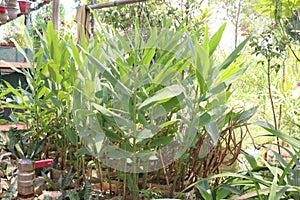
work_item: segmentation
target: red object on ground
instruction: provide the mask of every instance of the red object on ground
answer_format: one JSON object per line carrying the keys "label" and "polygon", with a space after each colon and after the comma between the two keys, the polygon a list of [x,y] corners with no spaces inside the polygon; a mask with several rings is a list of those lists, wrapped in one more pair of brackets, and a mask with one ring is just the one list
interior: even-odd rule
{"label": "red object on ground", "polygon": [[45,160],[35,161],[35,169],[40,168],[49,167],[47,166],[52,166],[54,163],[53,159],[47,159]]}

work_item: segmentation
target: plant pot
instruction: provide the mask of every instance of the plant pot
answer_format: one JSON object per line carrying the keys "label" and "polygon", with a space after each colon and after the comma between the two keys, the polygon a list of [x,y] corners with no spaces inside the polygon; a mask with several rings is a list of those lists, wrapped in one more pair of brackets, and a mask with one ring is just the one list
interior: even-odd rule
{"label": "plant pot", "polygon": [[4,14],[8,12],[7,11],[6,6],[0,5],[0,14]]}
{"label": "plant pot", "polygon": [[21,14],[28,14],[30,12],[30,8],[31,2],[27,1],[18,1],[20,9]]}
{"label": "plant pot", "polygon": [[15,46],[14,42],[10,41],[8,43],[9,47],[15,47]]}
{"label": "plant pot", "polygon": [[5,6],[0,6],[0,23],[6,23],[7,22],[7,18],[8,14],[7,16],[7,10]]}
{"label": "plant pot", "polygon": [[8,16],[10,20],[17,18],[18,12],[19,14],[19,9],[15,8],[7,8]]}
{"label": "plant pot", "polygon": [[18,4],[17,0],[8,0],[7,4],[7,8],[8,16],[10,20],[17,18],[17,16],[19,12],[19,4]]}
{"label": "plant pot", "polygon": [[19,9],[19,5],[17,1],[18,0],[8,0],[7,3],[7,8],[14,8]]}

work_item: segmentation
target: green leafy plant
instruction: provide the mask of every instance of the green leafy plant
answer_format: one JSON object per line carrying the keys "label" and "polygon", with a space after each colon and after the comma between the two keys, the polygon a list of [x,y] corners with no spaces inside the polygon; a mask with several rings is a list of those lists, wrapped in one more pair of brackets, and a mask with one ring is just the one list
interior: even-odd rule
{"label": "green leafy plant", "polygon": [[[28,50],[33,54],[33,59],[30,59],[18,43],[14,41],[18,50],[26,59],[29,69],[21,68],[17,68],[7,63],[12,69],[26,77],[28,88],[24,89],[20,87],[15,88],[7,82],[3,82],[5,87],[0,97],[12,93],[12,102],[2,101],[1,108],[14,108],[11,118],[14,123],[18,123],[25,124],[28,129],[20,134],[8,135],[10,140],[10,151],[16,154],[18,158],[27,158],[37,160],[48,158],[54,156],[56,163],[55,168],[68,169],[74,168],[79,169],[79,160],[74,154],[79,148],[80,143],[72,119],[71,107],[72,103],[72,85],[76,74],[76,70],[72,64],[69,65],[70,54],[69,54],[66,41],[70,38],[61,39],[56,31],[52,28],[52,24],[49,22],[45,35],[41,36],[41,45],[38,50],[34,48],[33,41],[26,30],[24,33]],[[55,151],[55,155],[49,155],[49,151]],[[26,143],[22,142],[25,137]],[[77,174],[78,178],[81,175]]]}
{"label": "green leafy plant", "polygon": [[[104,28],[98,30],[97,39],[92,41],[90,47],[85,40],[79,50],[75,44],[71,44],[72,54],[78,68],[80,80],[75,83],[74,100],[74,111],[80,136],[90,152],[104,164],[118,170],[124,185],[123,190],[123,199],[127,194],[126,189],[130,190],[131,198],[138,198],[139,190],[139,178],[138,173],[142,173],[142,187],[146,187],[154,163],[159,167],[154,169],[158,175],[162,173],[169,191],[167,196],[172,196],[173,191],[190,184],[198,177],[207,176],[217,171],[222,163],[232,164],[236,160],[246,129],[242,133],[238,138],[234,136],[234,129],[243,127],[255,112],[255,108],[250,110],[237,112],[229,111],[226,104],[231,93],[226,89],[248,68],[239,54],[249,39],[243,42],[221,63],[216,66],[213,62],[213,55],[219,43],[225,28],[225,23],[209,40],[207,27],[205,31],[203,45],[199,44],[197,34],[190,35],[185,33],[188,27],[179,26],[175,31],[172,27],[172,19],[163,18],[161,29],[154,28],[140,29],[137,20],[134,31],[121,34],[116,30],[111,32]],[[203,164],[219,156],[218,162],[211,162],[214,167]],[[226,150],[232,153],[232,157],[225,159]],[[170,168],[175,170],[175,176],[170,177]],[[166,154],[171,157],[171,162],[165,162]],[[178,160],[174,165],[167,167],[172,161]],[[184,176],[188,177],[188,181],[182,180]],[[204,153],[198,150],[207,150]],[[171,147],[169,151],[163,152]]]}
{"label": "green leafy plant", "polygon": [[[114,39],[110,40],[111,35],[104,30],[105,38],[104,43],[96,46],[89,52],[83,48],[81,50],[86,59],[84,65],[79,59],[77,62],[81,75],[84,79],[77,83],[76,87],[80,93],[76,97],[75,106],[79,106],[75,111],[79,126],[80,135],[95,157],[101,158],[104,152],[110,158],[121,159],[117,169],[124,169],[123,179],[124,183],[124,199],[127,185],[132,193],[132,198],[138,198],[138,172],[147,171],[145,163],[140,166],[130,166],[126,159],[133,159],[132,163],[147,162],[152,155],[154,160],[160,160],[159,156],[155,153],[159,148],[173,141],[178,124],[176,119],[169,121],[180,107],[178,99],[182,99],[184,94],[183,86],[176,81],[169,81],[173,78],[180,80],[182,70],[188,64],[188,60],[183,58],[175,59],[179,52],[171,52],[175,49],[184,53],[183,45],[187,42],[182,42],[172,48],[172,45],[179,42],[184,30],[176,32],[167,30],[170,25],[169,21],[165,20],[166,29],[159,33],[157,29],[149,30],[148,40],[144,41],[138,29],[131,40],[131,34],[123,36],[116,31]],[[122,150],[127,151],[127,156],[118,150],[104,141],[104,137],[110,139]],[[103,47],[107,45],[109,49],[107,53]],[[171,41],[164,40],[169,35]],[[170,46],[167,51],[163,45]],[[134,173],[129,175],[125,172],[130,171]],[[89,101],[89,106],[82,103]],[[78,51],[74,45],[73,52]],[[90,67],[83,67],[89,63]],[[147,183],[145,176],[143,183]],[[102,81],[98,79],[99,73]],[[159,113],[159,107],[163,112]],[[93,112],[88,109],[97,110]],[[131,153],[135,155],[130,158]]]}
{"label": "green leafy plant", "polygon": [[[298,123],[297,108],[298,101],[296,99],[298,91],[297,84],[299,79],[299,75],[294,67],[299,61],[297,54],[298,43],[296,33],[299,29],[298,24],[299,21],[297,17],[299,8],[299,1],[275,1],[263,0],[261,6],[259,7],[264,13],[270,17],[270,25],[265,28],[262,33],[252,38],[251,45],[253,47],[255,56],[260,60],[256,64],[262,64],[263,68],[262,68],[266,73],[267,87],[267,95],[265,94],[270,102],[269,106],[265,106],[264,111],[267,116],[265,120],[268,121],[272,118],[274,128],[293,135],[297,135],[298,129],[293,123]],[[279,137],[277,137],[277,143],[280,155],[281,148],[279,144]],[[273,115],[268,115],[270,113]]]}
{"label": "green leafy plant", "polygon": [[[151,181],[157,180],[164,183],[167,189],[161,192],[163,197],[172,197],[176,191],[197,186],[202,195],[208,195],[195,184],[199,180],[218,172],[223,164],[233,165],[241,149],[243,139],[248,132],[247,121],[256,113],[256,107],[249,110],[233,110],[226,105],[231,96],[230,86],[247,68],[244,57],[240,55],[249,38],[244,41],[221,63],[216,63],[214,56],[226,25],[222,25],[216,33],[210,37],[207,25],[203,35],[203,41],[199,43],[202,34],[196,32],[188,33],[189,27],[184,23],[174,28],[172,20],[164,17],[159,28],[154,27],[140,28],[138,19],[132,31],[125,34],[102,27],[97,30],[97,35],[89,42],[84,38],[80,47],[69,36],[61,40],[49,23],[46,33],[41,37],[41,47],[35,52],[33,61],[27,58],[30,70],[12,68],[26,76],[29,86],[29,91],[13,87],[6,82],[6,89],[2,96],[11,92],[15,95],[13,103],[3,102],[3,106],[22,109],[24,112],[14,112],[14,120],[27,124],[28,130],[25,134],[32,141],[47,141],[51,148],[57,148],[57,157],[60,156],[60,168],[65,169],[67,158],[77,160],[75,168],[79,168],[79,156],[81,160],[82,174],[87,171],[85,163],[87,157],[92,155],[96,165],[101,190],[104,184],[102,170],[112,168],[117,169],[117,180],[123,183],[123,198],[140,199],[141,188],[146,189]],[[27,46],[34,53],[33,43],[27,34]],[[86,194],[90,194],[90,185],[85,181],[87,190]],[[17,45],[18,51],[25,52]],[[86,146],[80,149],[81,142]],[[208,182],[202,183],[207,188]],[[72,157],[72,153],[76,153],[76,157]],[[221,180],[216,179],[215,185]],[[220,198],[227,196],[223,193]]]}
{"label": "green leafy plant", "polygon": [[[277,130],[270,124],[263,122],[256,122],[255,124],[260,126],[266,130],[269,134],[268,136],[277,137],[286,142],[294,148],[294,152],[288,151],[291,157],[291,161],[287,162],[279,153],[274,151],[278,164],[274,166],[265,161],[261,162],[265,165],[260,164],[250,155],[245,154],[250,166],[246,171],[242,171],[238,173],[226,173],[214,175],[206,179],[201,179],[189,187],[195,186],[199,191],[203,198],[207,197],[207,199],[221,199],[225,198],[244,199],[251,199],[255,198],[260,199],[287,199],[291,198],[295,199],[299,198],[299,180],[298,176],[299,172],[299,140],[283,133]],[[221,177],[223,180],[218,186],[212,187],[208,182]]]}

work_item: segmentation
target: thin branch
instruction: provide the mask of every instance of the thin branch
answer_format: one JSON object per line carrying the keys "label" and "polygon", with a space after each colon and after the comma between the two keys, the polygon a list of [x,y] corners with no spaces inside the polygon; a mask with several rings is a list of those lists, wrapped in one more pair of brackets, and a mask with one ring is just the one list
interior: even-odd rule
{"label": "thin branch", "polygon": [[290,43],[288,46],[290,49],[292,53],[298,62],[300,62],[300,59],[296,54],[294,50],[291,46]]}
{"label": "thin branch", "polygon": [[107,2],[100,4],[91,5],[87,6],[87,8],[94,9],[99,9],[118,6],[122,5],[131,4],[147,1],[145,0],[116,0],[118,1]]}
{"label": "thin branch", "polygon": [[235,39],[234,43],[235,41],[235,48],[237,47],[238,37],[238,28],[240,20],[241,6],[241,0],[239,0],[238,4],[238,8],[235,22],[234,27],[235,25],[235,36],[234,41]]}
{"label": "thin branch", "polygon": [[268,60],[268,67],[267,65],[268,69],[267,75],[268,77],[268,87],[269,95],[272,111],[274,123],[275,130],[278,130],[277,124],[277,120],[276,116],[275,107],[273,100],[273,96],[271,86],[271,61],[269,57]]}

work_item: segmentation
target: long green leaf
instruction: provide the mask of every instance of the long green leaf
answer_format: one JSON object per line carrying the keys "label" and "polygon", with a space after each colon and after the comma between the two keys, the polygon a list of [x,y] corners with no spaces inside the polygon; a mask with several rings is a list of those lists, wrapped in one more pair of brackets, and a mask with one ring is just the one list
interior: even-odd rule
{"label": "long green leaf", "polygon": [[227,177],[240,178],[253,181],[254,182],[256,182],[264,185],[268,187],[271,185],[271,182],[266,180],[262,180],[254,177],[247,176],[242,174],[227,172],[228,173],[217,174],[212,176],[211,178],[216,178]]}
{"label": "long green leaf", "polygon": [[236,116],[233,120],[240,124],[241,123],[243,123],[247,121],[251,118],[253,117],[253,116],[257,111],[257,107],[253,107],[255,108],[252,108],[248,110],[244,111]]}
{"label": "long green leaf", "polygon": [[118,88],[119,90],[125,94],[130,95],[131,93],[131,91],[119,80],[114,77],[114,76],[107,67],[100,63],[95,57],[91,56],[88,52],[83,49],[81,49],[86,55],[89,59],[92,64],[102,73],[102,76],[106,78],[113,86]]}
{"label": "long green leaf", "polygon": [[24,35],[25,42],[27,47],[31,52],[32,53],[34,53],[34,47],[32,38],[31,38],[29,33],[27,29],[28,28],[23,27]]}
{"label": "long green leaf", "polygon": [[144,48],[143,61],[142,60],[143,65],[144,65],[148,66],[155,55],[156,50],[155,45],[157,41],[157,28],[154,28],[151,32],[151,34],[148,40],[147,41],[146,46],[142,48]]}
{"label": "long green leaf", "polygon": [[297,159],[297,155],[294,155],[291,160],[286,167],[285,167],[283,172],[279,179],[278,183],[279,185],[283,185],[284,183],[285,178],[286,178],[289,173],[290,170],[293,165],[295,160]]}
{"label": "long green leaf", "polygon": [[208,34],[209,36],[208,30],[209,32],[208,24],[206,24],[204,33],[203,42],[203,47],[207,53],[208,51],[209,53],[209,47],[210,49],[209,45],[208,36],[209,38]]}
{"label": "long green leaf", "polygon": [[134,128],[135,126],[135,124],[131,121],[114,112],[113,112],[98,104],[93,103],[92,105],[96,108],[95,109],[102,113],[105,116],[109,118],[107,119],[114,123],[119,125],[120,126],[125,126],[130,128]]}
{"label": "long green leaf", "polygon": [[[223,173],[214,175],[206,179],[222,178],[226,177],[229,178],[227,177],[242,179],[249,180],[253,182],[251,183],[256,182],[262,184],[268,187],[272,184],[271,183],[270,181],[263,180],[253,177],[252,177],[237,173],[227,172],[228,173]],[[185,188],[182,192],[186,191],[187,190],[188,190],[193,187],[197,184],[200,183],[198,182],[200,181],[196,182],[192,184]]]}
{"label": "long green leaf", "polygon": [[243,153],[245,157],[250,165],[252,169],[254,169],[258,167],[257,161],[256,160],[253,156],[246,153]]}
{"label": "long green leaf", "polygon": [[202,184],[204,183],[200,184],[196,184],[195,186],[198,190],[200,193],[203,199],[204,198],[206,200],[213,200],[213,198],[211,192],[209,188],[205,187],[206,186]]}
{"label": "long green leaf", "polygon": [[26,60],[27,64],[28,63],[31,69],[32,68],[33,70],[34,66],[33,63],[30,58],[29,58],[27,54],[24,50],[17,42],[14,38],[10,39],[13,41],[18,51],[19,52],[23,55]]}
{"label": "long green leaf", "polygon": [[[292,191],[291,186],[287,186],[289,185],[281,187],[280,188],[279,192],[277,189],[276,192],[276,196],[271,200],[275,199],[273,200],[279,200],[283,198],[285,193],[290,190],[291,192],[291,189]],[[270,197],[269,199],[271,199]]]}
{"label": "long green leaf", "polygon": [[227,86],[228,85],[232,83],[236,80],[241,77],[242,73],[243,75],[245,71],[246,71],[249,66],[250,65],[245,65],[244,58],[244,56],[240,56],[236,61],[224,70],[221,71],[219,76],[218,77],[219,81],[225,82]]}
{"label": "long green leaf", "polygon": [[196,44],[195,45],[195,54],[196,52],[195,59],[195,67],[198,73],[200,73],[204,80],[206,80],[208,78],[208,74],[210,70],[211,66],[210,59],[208,54],[200,45]]}
{"label": "long green leaf", "polygon": [[218,67],[220,71],[221,70],[226,69],[231,63],[235,61],[235,60],[238,56],[241,51],[245,46],[250,39],[251,37],[250,35],[249,37],[245,39],[242,43],[240,43],[237,47],[226,59],[226,60]]}
{"label": "long green leaf", "polygon": [[[254,197],[258,196],[257,192],[255,191],[251,191],[253,192],[249,192],[243,195],[238,197],[239,198],[234,198],[237,200],[246,200],[251,198]],[[294,186],[290,186],[288,185],[286,186],[279,186],[276,188],[276,192],[280,192],[283,188],[284,191],[289,191],[293,192],[291,191],[297,192],[298,190],[298,188]],[[259,195],[269,195],[270,191],[270,188],[263,188],[265,189],[260,189],[259,191]]]}
{"label": "long green leaf", "polygon": [[284,141],[285,141],[289,144],[298,149],[300,148],[300,143],[299,139],[295,138],[283,133],[278,130],[275,130],[273,126],[265,122],[259,121],[258,121],[254,123],[253,124],[261,126],[263,128],[274,135],[274,136],[278,137]]}
{"label": "long green leaf", "polygon": [[[242,195],[243,193],[238,187],[232,186],[228,184],[229,185],[225,184],[223,186],[222,184],[219,188],[224,190],[230,192],[230,194],[233,194]],[[221,197],[222,193],[220,195],[218,191],[217,190],[217,199],[220,200],[225,198],[224,196],[223,198]]]}
{"label": "long green leaf", "polygon": [[212,56],[218,45],[222,37],[224,31],[226,27],[226,23],[224,23],[212,37],[209,42],[209,56]]}
{"label": "long green leaf", "polygon": [[273,177],[273,181],[271,187],[270,194],[268,200],[275,200],[275,198],[277,190],[276,190],[278,185],[277,184],[278,177],[277,170],[279,168],[275,167],[275,171],[273,175],[274,179]]}

